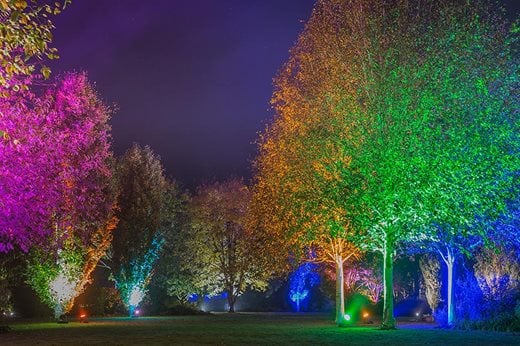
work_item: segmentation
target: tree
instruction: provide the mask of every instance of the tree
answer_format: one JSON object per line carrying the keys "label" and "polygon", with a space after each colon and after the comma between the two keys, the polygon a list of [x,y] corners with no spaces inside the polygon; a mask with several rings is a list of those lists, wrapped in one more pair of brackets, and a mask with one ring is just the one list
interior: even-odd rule
{"label": "tree", "polygon": [[142,255],[131,259],[127,267],[121,270],[115,277],[116,283],[116,288],[120,291],[121,299],[128,308],[130,317],[134,316],[137,307],[146,295],[150,281],[153,275],[155,263],[159,257],[164,240],[158,232],[152,241],[149,249]]}
{"label": "tree", "polygon": [[111,269],[117,286],[120,290],[122,298],[128,308],[131,316],[144,296],[153,272],[154,262],[159,256],[164,239],[162,234],[169,216],[167,211],[169,199],[168,195],[171,191],[171,184],[164,175],[164,171],[159,158],[149,146],[143,147],[135,144],[122,156],[117,165],[118,204],[119,208],[117,215],[119,223],[114,232],[114,237],[112,249]]}
{"label": "tree", "polygon": [[[23,1],[13,0],[5,0],[0,2],[0,24],[2,28],[0,32],[1,51],[0,56],[0,97],[8,97],[12,91],[17,91],[21,88],[26,88],[28,81],[39,63],[43,58],[54,59],[58,58],[56,49],[49,46],[52,41],[52,34],[53,24],[49,17],[58,14],[69,4],[71,0],[57,1],[52,5],[40,3],[36,0]],[[39,71],[45,78],[49,77],[50,69],[43,64]]]}
{"label": "tree", "polygon": [[485,298],[498,301],[502,300],[506,301],[508,295],[520,288],[520,265],[516,259],[516,254],[512,251],[505,251],[499,248],[494,250],[483,248],[475,257],[474,271],[476,279],[482,291]]}
{"label": "tree", "polygon": [[519,146],[518,104],[518,64],[513,52],[516,34],[509,32],[508,23],[485,2],[475,2],[471,7],[460,4],[446,6],[440,15],[440,19],[428,35],[437,39],[428,45],[429,53],[436,58],[424,64],[425,82],[424,112],[433,114],[420,156],[424,157],[434,169],[428,175],[429,185],[420,190],[425,216],[430,249],[440,254],[447,268],[448,325],[454,323],[454,266],[461,253],[470,257],[476,248],[505,237],[491,234],[488,230],[490,220],[494,220],[507,211],[507,202],[518,197]]}
{"label": "tree", "polygon": [[[63,76],[56,84],[37,99],[34,111],[38,116],[36,120],[49,123],[44,135],[51,135],[51,138],[38,138],[53,146],[46,149],[47,156],[43,155],[52,164],[43,166],[51,171],[42,174],[51,174],[51,186],[54,199],[46,216],[39,227],[49,227],[53,233],[47,234],[46,243],[32,249],[28,273],[28,281],[46,303],[55,308],[56,318],[71,309],[74,298],[84,290],[98,261],[106,252],[110,244],[112,230],[118,221],[113,217],[114,199],[112,188],[112,172],[109,165],[113,155],[110,149],[110,127],[108,123],[110,111],[100,100],[84,74],[70,73]],[[34,185],[33,194],[48,192]],[[36,125],[29,134],[38,134]],[[28,148],[29,152],[35,148]]]}
{"label": "tree", "polygon": [[[262,197],[266,201],[274,201],[280,209],[296,207],[293,212],[282,212],[278,214],[283,222],[292,217],[297,221],[285,228],[329,232],[334,239],[344,239],[371,250],[379,250],[384,256],[385,308],[383,324],[391,329],[394,325],[392,310],[392,259],[397,243],[405,238],[414,200],[409,187],[415,184],[414,174],[417,164],[408,159],[416,144],[407,134],[410,121],[407,116],[406,92],[412,88],[409,73],[402,65],[412,65],[414,54],[396,56],[398,52],[409,52],[413,46],[413,32],[404,30],[406,13],[400,18],[391,9],[395,4],[383,4],[373,1],[320,1],[316,6],[288,61],[277,78],[272,101],[278,116],[262,140],[259,164],[260,188],[274,182],[279,186],[269,188],[272,195],[291,196],[291,201]],[[317,215],[322,219],[316,223],[307,223],[310,227],[300,226]],[[400,5],[404,13],[409,9],[404,5]]]}
{"label": "tree", "polygon": [[296,303],[296,311],[299,312],[301,311],[301,302],[308,298],[310,294],[310,289],[320,283],[320,277],[316,271],[317,265],[313,263],[309,262],[305,262],[296,269],[289,277],[289,297],[292,302]]}
{"label": "tree", "polygon": [[[329,92],[330,83],[322,74],[329,68],[341,67],[335,59],[324,61],[314,58],[326,53],[327,47],[316,46],[313,38],[329,35],[321,18],[313,14],[297,44],[292,50],[290,58],[275,80],[275,90],[271,101],[278,116],[259,139],[259,155],[255,161],[256,170],[253,209],[259,224],[256,229],[276,244],[272,246],[286,257],[332,263],[336,271],[336,324],[345,324],[343,269],[346,261],[359,256],[361,251],[353,243],[359,232],[351,221],[357,211],[354,192],[362,188],[358,173],[349,169],[352,158],[341,143],[348,132],[341,128],[342,124],[329,117],[332,111],[326,102],[321,102],[319,98]],[[316,253],[308,257],[309,251]]]}
{"label": "tree", "polygon": [[440,301],[441,293],[440,264],[438,260],[434,256],[428,255],[424,255],[419,261],[419,266],[422,274],[425,287],[425,295],[428,303],[432,311],[432,315],[434,315]]}
{"label": "tree", "polygon": [[232,179],[227,181],[199,187],[196,194],[189,203],[188,208],[190,219],[189,235],[185,236],[184,243],[187,253],[184,253],[183,269],[196,274],[195,284],[200,290],[211,295],[226,292],[229,306],[229,312],[234,312],[237,297],[245,291],[247,287],[255,289],[264,290],[268,284],[267,280],[272,276],[269,267],[264,266],[265,261],[262,254],[263,243],[247,225],[246,221],[248,216],[251,194],[249,188],[245,186],[241,179]]}
{"label": "tree", "polygon": [[113,198],[106,198],[111,194],[109,184],[111,173],[110,128],[108,121],[112,111],[102,103],[84,73],[68,73],[58,80],[39,97],[26,91],[8,100],[0,99],[2,127],[7,129],[8,135],[4,136],[0,148],[0,192],[2,199],[0,210],[0,251],[7,252],[17,246],[26,251],[35,244],[48,243],[48,238],[57,226],[63,230],[73,226],[76,234],[86,243],[95,227],[91,228],[91,222],[105,222],[108,209],[112,208]]}

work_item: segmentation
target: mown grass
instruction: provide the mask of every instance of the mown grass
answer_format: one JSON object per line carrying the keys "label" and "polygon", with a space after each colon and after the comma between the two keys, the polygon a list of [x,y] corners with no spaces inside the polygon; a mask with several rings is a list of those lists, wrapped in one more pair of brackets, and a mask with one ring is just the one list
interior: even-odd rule
{"label": "mown grass", "polygon": [[136,319],[122,318],[111,318],[93,319],[87,324],[72,322],[67,324],[28,322],[17,322],[12,324],[10,333],[0,335],[0,345],[60,345],[64,344],[75,345],[190,345],[201,344],[224,345],[330,345],[334,344],[338,345],[520,345],[520,335],[505,333],[447,330],[424,327],[424,325],[405,325],[397,330],[385,331],[380,330],[374,325],[339,328],[333,325],[328,316],[299,314],[241,314],[237,313],[199,316],[165,317],[144,317]]}

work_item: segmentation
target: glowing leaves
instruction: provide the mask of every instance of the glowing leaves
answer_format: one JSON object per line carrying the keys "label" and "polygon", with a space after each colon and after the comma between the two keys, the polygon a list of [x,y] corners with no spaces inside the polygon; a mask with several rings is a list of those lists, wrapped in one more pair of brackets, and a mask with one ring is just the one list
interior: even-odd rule
{"label": "glowing leaves", "polygon": [[156,234],[149,249],[141,256],[136,257],[131,260],[128,266],[122,267],[120,271],[114,275],[116,283],[116,288],[120,291],[121,297],[126,306],[128,307],[130,316],[132,316],[135,309],[146,295],[148,286],[153,274],[153,270],[155,262],[159,258],[160,252],[164,243],[164,239],[158,234]]}
{"label": "glowing leaves", "polygon": [[188,206],[190,217],[189,229],[182,242],[187,252],[182,261],[183,269],[194,274],[194,282],[198,289],[206,294],[215,295],[225,291],[227,295],[230,312],[234,311],[234,306],[238,297],[248,288],[263,290],[267,287],[271,274],[270,261],[268,254],[270,250],[269,241],[249,227],[248,220],[250,209],[251,192],[248,187],[244,185],[241,179],[231,179],[226,181],[209,185],[200,186]]}
{"label": "glowing leaves", "polygon": [[[27,276],[27,282],[35,291],[43,302],[54,310],[55,318],[58,318],[72,309],[75,298],[83,292],[91,281],[91,276],[100,259],[105,255],[110,245],[113,230],[118,221],[113,217],[100,225],[96,230],[91,232],[91,236],[86,246],[76,235],[69,234],[59,250],[54,246],[49,246],[44,249],[33,249],[30,255]],[[58,238],[62,231],[56,228],[54,237]]]}
{"label": "glowing leaves", "polygon": [[110,150],[110,110],[100,100],[84,73],[69,73],[60,78],[39,97],[28,93],[13,96],[9,99],[0,99],[0,128],[4,129],[4,137],[0,144],[0,194],[2,198],[0,209],[0,250],[7,251],[17,246],[26,252],[33,245],[44,241],[52,230],[49,226],[52,221],[59,222],[63,230],[74,226],[76,234],[85,241],[96,228],[90,225],[97,222],[103,223],[113,205],[113,198],[108,189],[111,172],[109,164],[112,154]]}
{"label": "glowing leaves", "polygon": [[[71,0],[56,1],[54,5],[46,4],[37,4],[37,1],[32,1],[29,7],[27,1],[13,0],[1,0],[0,5],[0,24],[2,28],[0,32],[0,75],[1,97],[7,97],[14,91],[25,89],[35,71],[36,67],[44,58],[51,59],[58,58],[56,49],[49,46],[52,41],[52,30],[54,26],[48,15],[57,15]],[[44,65],[41,69],[42,75],[47,79],[50,74],[50,69]]]}
{"label": "glowing leaves", "polygon": [[291,274],[289,278],[289,289],[290,287],[289,296],[290,300],[296,304],[296,311],[300,312],[301,307],[301,303],[308,298],[310,293],[309,289],[310,289],[320,283],[320,276],[316,273],[317,265],[312,263],[307,262],[299,266],[296,271]]}
{"label": "glowing leaves", "polygon": [[117,184],[119,208],[117,215],[119,222],[114,233],[113,245],[112,268],[116,285],[124,302],[127,306],[131,316],[135,307],[130,301],[131,296],[136,297],[145,295],[149,282],[152,277],[154,265],[160,254],[164,240],[162,233],[169,221],[168,207],[167,203],[171,202],[169,194],[173,191],[173,184],[166,179],[162,165],[158,156],[148,147],[144,147],[134,144],[119,161],[117,167]]}

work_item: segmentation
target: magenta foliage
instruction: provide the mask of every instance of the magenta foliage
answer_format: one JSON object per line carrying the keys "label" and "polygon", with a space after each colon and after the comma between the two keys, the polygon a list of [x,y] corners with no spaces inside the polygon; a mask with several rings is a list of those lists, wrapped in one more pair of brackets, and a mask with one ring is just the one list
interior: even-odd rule
{"label": "magenta foliage", "polygon": [[24,251],[46,239],[52,232],[54,223],[58,222],[61,229],[69,229],[73,227],[80,238],[86,240],[91,229],[83,226],[96,221],[104,221],[112,203],[107,192],[111,174],[109,162],[111,157],[110,144],[109,110],[99,99],[83,73],[69,73],[61,78],[38,97],[28,92],[0,100],[0,129],[6,133],[0,143],[0,252],[7,252],[18,246]]}

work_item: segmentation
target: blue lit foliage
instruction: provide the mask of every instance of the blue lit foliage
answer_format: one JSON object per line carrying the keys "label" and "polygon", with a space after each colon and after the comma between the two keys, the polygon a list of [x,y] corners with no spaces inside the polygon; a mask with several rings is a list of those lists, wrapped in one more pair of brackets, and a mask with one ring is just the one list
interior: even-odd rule
{"label": "blue lit foliage", "polygon": [[290,301],[294,303],[293,306],[295,310],[299,312],[301,308],[301,304],[305,302],[307,303],[310,298],[310,289],[320,283],[320,278],[315,270],[317,265],[313,263],[308,262],[299,266],[297,270],[290,275],[289,282],[289,289],[290,287],[289,295]]}
{"label": "blue lit foliage", "polygon": [[146,294],[147,292],[147,287],[153,274],[153,267],[155,262],[159,257],[164,240],[161,236],[156,235],[153,240],[151,246],[147,252],[141,257],[132,259],[128,267],[123,267],[115,279],[116,283],[116,287],[120,292],[122,300],[129,309],[129,315],[133,316],[135,310]]}

